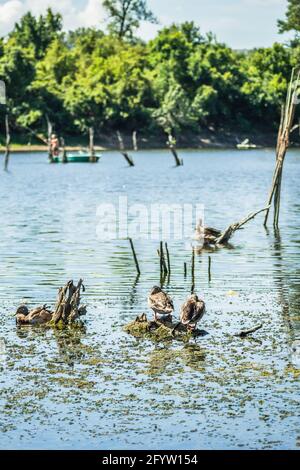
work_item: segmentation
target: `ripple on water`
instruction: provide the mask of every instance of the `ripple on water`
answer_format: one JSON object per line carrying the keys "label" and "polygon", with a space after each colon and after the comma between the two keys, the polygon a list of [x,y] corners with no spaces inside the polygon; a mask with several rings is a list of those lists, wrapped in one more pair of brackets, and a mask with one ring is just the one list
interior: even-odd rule
{"label": "ripple on water", "polygon": [[[178,203],[197,202],[205,204],[205,217],[207,224],[222,228],[264,205],[274,162],[273,152],[257,151],[243,153],[231,151],[181,151],[185,166],[173,170],[170,154],[163,151],[141,152],[135,156],[137,166],[128,170],[119,154],[108,151],[98,165],[48,165],[45,155],[12,155],[10,173],[1,175],[0,195],[2,212],[0,259],[0,362],[1,448],[214,448],[295,448],[299,439],[299,373],[295,343],[299,337],[299,289],[300,279],[298,226],[300,191],[298,183],[300,175],[299,151],[291,151],[285,167],[280,234],[264,230],[259,217],[233,238],[231,248],[212,252],[212,281],[208,281],[208,252],[196,256],[196,289],[206,301],[208,309],[201,326],[210,334],[186,345],[178,342],[161,344],[134,338],[123,332],[122,326],[142,312],[148,312],[146,300],[149,288],[159,282],[158,242],[135,240],[142,274],[137,280],[129,244],[126,240],[98,241],[96,237],[96,208],[102,202],[115,201],[118,193],[127,194],[129,203],[174,202]],[[78,279],[81,275],[85,279],[88,310],[86,328],[77,330],[55,331],[46,329],[16,328],[12,314],[17,304],[24,299],[31,304],[54,303],[57,288],[70,278]],[[191,289],[191,253],[184,242],[168,241],[173,273],[165,289],[174,297],[176,312]],[[242,340],[232,335],[244,328],[260,322],[264,325],[254,336]],[[188,264],[188,276],[184,279],[183,262]]]}

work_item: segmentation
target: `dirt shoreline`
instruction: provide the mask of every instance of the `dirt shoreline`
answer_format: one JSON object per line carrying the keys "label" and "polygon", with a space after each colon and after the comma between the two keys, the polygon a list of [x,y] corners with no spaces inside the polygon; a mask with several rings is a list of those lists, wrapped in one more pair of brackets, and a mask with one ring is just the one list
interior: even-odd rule
{"label": "dirt shoreline", "polygon": [[[198,134],[188,131],[177,137],[177,149],[236,149],[237,144],[248,138],[251,142],[262,148],[275,148],[278,134],[260,131],[254,131],[248,134],[244,133],[232,132],[223,130],[218,132],[206,130]],[[167,139],[165,134],[147,135],[140,133],[138,136],[138,146],[140,150],[162,149],[167,148],[166,141]],[[26,135],[17,142],[11,143],[11,152],[20,152],[24,153],[39,152],[48,152],[47,146],[36,141],[31,144],[25,144],[26,140]],[[114,134],[98,134],[95,143],[95,151],[102,152],[114,150],[119,150],[118,142]],[[88,144],[87,139],[83,136],[71,136],[65,138],[65,141],[70,144],[65,147],[68,152],[76,152],[85,149]],[[123,132],[122,134],[126,149],[131,150],[133,146],[131,133],[127,133]],[[293,136],[292,146],[300,146],[300,140],[299,136]],[[0,152],[5,152],[5,147],[1,144]]]}

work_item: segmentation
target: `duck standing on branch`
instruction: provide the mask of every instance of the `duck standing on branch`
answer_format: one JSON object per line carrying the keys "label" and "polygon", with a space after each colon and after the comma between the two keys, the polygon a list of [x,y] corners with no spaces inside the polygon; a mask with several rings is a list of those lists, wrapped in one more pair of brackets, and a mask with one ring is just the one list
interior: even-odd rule
{"label": "duck standing on branch", "polygon": [[160,287],[154,286],[151,290],[148,299],[148,303],[149,307],[153,310],[154,314],[154,321],[156,321],[160,318],[164,320],[168,319],[168,320],[172,321],[172,312],[174,311],[174,307],[173,302],[169,295],[164,292]]}
{"label": "duck standing on branch", "polygon": [[19,306],[15,314],[16,318],[16,323],[22,325],[39,325],[47,323],[51,321],[53,313],[48,310],[46,304],[29,311],[26,305]]}
{"label": "duck standing on branch", "polygon": [[197,324],[202,318],[205,312],[205,305],[204,301],[200,299],[195,293],[188,298],[186,302],[182,305],[180,315],[180,323],[185,326],[188,330],[193,331],[195,330]]}

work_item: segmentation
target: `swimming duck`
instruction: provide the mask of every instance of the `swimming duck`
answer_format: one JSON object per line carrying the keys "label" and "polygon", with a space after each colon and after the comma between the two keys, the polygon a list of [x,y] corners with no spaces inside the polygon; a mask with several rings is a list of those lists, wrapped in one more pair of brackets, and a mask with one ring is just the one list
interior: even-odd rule
{"label": "swimming duck", "polygon": [[174,307],[173,302],[169,295],[164,292],[160,287],[154,286],[151,290],[148,299],[148,303],[149,307],[153,310],[154,314],[154,321],[157,321],[159,315],[164,319],[168,319],[172,320],[172,312],[174,311]]}
{"label": "swimming duck", "polygon": [[15,314],[16,318],[16,322],[19,324],[28,325],[38,325],[48,323],[52,318],[53,313],[48,310],[46,304],[29,311],[26,305],[19,306]]}
{"label": "swimming duck", "polygon": [[199,221],[196,227],[195,231],[195,235],[194,237],[196,240],[203,241],[204,245],[207,245],[214,244],[217,238],[221,236],[222,232],[219,230],[211,227],[207,227],[203,225],[203,223],[202,219],[199,219]]}
{"label": "swimming duck", "polygon": [[186,302],[182,305],[180,315],[180,323],[186,326],[191,331],[195,330],[197,324],[203,316],[205,312],[205,305],[204,301],[200,299],[195,293],[188,298]]}

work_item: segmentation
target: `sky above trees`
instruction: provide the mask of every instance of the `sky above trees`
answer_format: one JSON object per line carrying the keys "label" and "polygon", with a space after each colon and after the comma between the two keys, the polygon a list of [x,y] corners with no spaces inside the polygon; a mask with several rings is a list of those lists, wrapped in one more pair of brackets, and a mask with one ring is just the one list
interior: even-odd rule
{"label": "sky above trees", "polygon": [[[284,19],[287,4],[286,0],[171,0],[147,0],[150,8],[160,20],[160,24],[143,23],[139,31],[139,35],[146,40],[154,37],[158,29],[173,22],[194,21],[200,26],[203,32],[211,31],[216,34],[218,39],[225,42],[230,46],[237,49],[251,48],[262,46],[269,46],[276,41],[283,42],[291,36],[288,34],[278,35],[277,19]],[[44,13],[45,9],[50,6],[64,15],[64,29],[75,29],[81,26],[98,26],[103,29],[105,28],[105,14],[101,0],[0,0],[0,36],[6,35],[25,12],[30,11],[35,14]]]}

